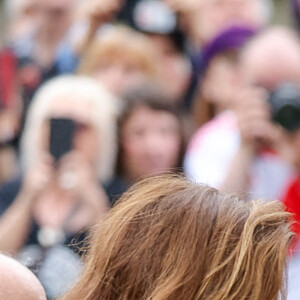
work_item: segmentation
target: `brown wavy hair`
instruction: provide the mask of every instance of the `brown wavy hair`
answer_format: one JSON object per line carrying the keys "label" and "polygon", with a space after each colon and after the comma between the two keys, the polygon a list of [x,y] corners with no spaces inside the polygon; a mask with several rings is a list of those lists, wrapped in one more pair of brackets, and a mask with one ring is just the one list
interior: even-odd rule
{"label": "brown wavy hair", "polygon": [[209,300],[247,300],[276,300],[282,290],[287,251],[293,236],[290,227],[290,214],[284,211],[283,205],[279,202],[265,203],[261,201],[246,202],[235,196],[222,194],[213,188],[198,185],[176,176],[161,176],[145,180],[131,188],[120,200],[112,210],[106,221],[97,227],[93,233],[83,275],[77,284],[63,299],[98,300],[134,299],[145,300],[194,300],[198,299]]}

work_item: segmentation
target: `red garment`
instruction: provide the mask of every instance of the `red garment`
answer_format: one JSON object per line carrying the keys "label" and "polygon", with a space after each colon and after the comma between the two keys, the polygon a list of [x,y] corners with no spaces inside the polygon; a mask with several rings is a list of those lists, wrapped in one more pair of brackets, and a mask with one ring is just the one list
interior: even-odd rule
{"label": "red garment", "polygon": [[11,101],[13,100],[15,91],[15,87],[17,70],[17,64],[16,59],[13,53],[10,49],[6,49],[0,52],[0,94],[1,106],[6,107],[4,108],[10,107]]}
{"label": "red garment", "polygon": [[283,200],[284,203],[286,207],[286,210],[294,215],[294,219],[295,223],[293,225],[293,230],[296,234],[296,240],[294,246],[296,247],[300,240],[300,177],[298,177],[291,183]]}

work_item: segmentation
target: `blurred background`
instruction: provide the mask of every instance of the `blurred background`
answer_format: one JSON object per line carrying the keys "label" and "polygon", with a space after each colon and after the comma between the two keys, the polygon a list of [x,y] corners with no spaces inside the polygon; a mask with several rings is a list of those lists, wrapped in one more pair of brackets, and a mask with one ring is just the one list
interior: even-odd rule
{"label": "blurred background", "polygon": [[183,174],[195,182],[210,185],[228,193],[236,193],[250,201],[255,198],[282,201],[294,215],[296,236],[289,259],[289,277],[288,300],[300,299],[299,279],[300,275],[300,136],[300,1],[296,0],[37,0],[0,0],[0,251],[9,253],[35,272],[45,287],[48,299],[56,299],[70,287],[81,271],[81,246],[90,228],[105,218],[110,209],[130,186],[143,178],[171,172]]}

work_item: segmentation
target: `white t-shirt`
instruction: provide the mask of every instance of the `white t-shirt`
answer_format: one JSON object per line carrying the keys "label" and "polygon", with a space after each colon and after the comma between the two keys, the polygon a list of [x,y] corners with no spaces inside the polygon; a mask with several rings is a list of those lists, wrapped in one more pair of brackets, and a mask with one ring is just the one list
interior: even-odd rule
{"label": "white t-shirt", "polygon": [[[184,168],[185,172],[190,179],[198,183],[206,184],[217,188],[221,186],[225,179],[229,170],[231,163],[239,149],[241,141],[235,114],[229,110],[220,114],[211,121],[200,128],[192,138],[187,151],[184,162]],[[263,152],[256,157],[249,171],[251,181],[247,192],[250,198],[282,199],[287,187],[294,175],[294,171],[292,167],[275,154],[270,152]]]}

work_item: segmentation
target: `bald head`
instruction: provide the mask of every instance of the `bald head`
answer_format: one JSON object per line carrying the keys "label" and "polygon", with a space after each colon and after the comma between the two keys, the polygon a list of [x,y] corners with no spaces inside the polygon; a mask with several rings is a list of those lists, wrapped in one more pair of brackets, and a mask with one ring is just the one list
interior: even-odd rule
{"label": "bald head", "polygon": [[45,292],[41,284],[34,274],[21,264],[13,259],[6,256],[0,254],[0,300],[46,300]]}
{"label": "bald head", "polygon": [[269,29],[260,34],[247,45],[242,55],[242,64],[246,77],[250,82],[264,86],[271,89],[286,81],[290,81],[300,83],[300,42],[296,33],[292,30],[288,28],[280,26],[276,26]]}

